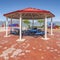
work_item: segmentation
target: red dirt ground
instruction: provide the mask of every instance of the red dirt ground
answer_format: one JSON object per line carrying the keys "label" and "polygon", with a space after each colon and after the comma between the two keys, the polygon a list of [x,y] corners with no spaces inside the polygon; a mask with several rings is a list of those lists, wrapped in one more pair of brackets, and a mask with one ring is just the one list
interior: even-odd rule
{"label": "red dirt ground", "polygon": [[29,36],[24,36],[23,38],[27,39],[23,42],[19,42],[15,41],[18,39],[18,36],[14,35],[12,35],[9,37],[4,37],[5,33],[6,32],[0,32],[0,60],[60,60],[60,31],[56,30],[54,31],[54,35],[52,36],[48,34],[49,39],[47,40],[43,40],[41,36],[37,37]]}

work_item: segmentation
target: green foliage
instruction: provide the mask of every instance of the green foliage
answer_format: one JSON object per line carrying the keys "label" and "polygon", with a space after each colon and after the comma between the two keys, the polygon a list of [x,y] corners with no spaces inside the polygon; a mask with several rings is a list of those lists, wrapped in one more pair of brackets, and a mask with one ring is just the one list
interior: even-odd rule
{"label": "green foliage", "polygon": [[44,21],[45,20],[41,19],[37,21],[40,23],[43,23]]}
{"label": "green foliage", "polygon": [[30,21],[28,20],[23,20],[24,23],[28,25],[30,24]]}
{"label": "green foliage", "polygon": [[28,25],[29,29],[30,27],[30,21],[28,20],[23,20],[24,23]]}
{"label": "green foliage", "polygon": [[[44,23],[44,20],[43,19],[39,19],[38,22],[38,23],[42,24],[40,23]],[[43,28],[45,26],[43,25],[39,27]]]}

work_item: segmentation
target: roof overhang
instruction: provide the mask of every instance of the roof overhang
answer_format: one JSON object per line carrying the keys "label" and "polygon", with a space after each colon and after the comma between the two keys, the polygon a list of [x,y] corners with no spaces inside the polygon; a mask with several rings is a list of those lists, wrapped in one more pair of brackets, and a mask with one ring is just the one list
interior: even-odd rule
{"label": "roof overhang", "polygon": [[9,18],[18,19],[20,18],[20,13],[22,15],[22,19],[42,19],[46,17],[49,18],[54,17],[56,16],[49,11],[43,10],[42,10],[34,8],[25,8],[27,9],[19,10],[5,14],[3,15]]}

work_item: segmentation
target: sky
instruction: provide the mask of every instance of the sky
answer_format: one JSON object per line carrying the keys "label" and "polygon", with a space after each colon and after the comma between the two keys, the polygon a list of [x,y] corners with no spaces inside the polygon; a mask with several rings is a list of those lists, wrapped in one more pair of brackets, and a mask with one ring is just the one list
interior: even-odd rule
{"label": "sky", "polygon": [[39,9],[51,11],[55,16],[53,19],[53,21],[60,21],[60,1],[58,0],[0,0],[0,21],[5,21],[7,19],[2,15],[6,13],[7,13],[21,9],[28,8],[28,7],[37,8]]}

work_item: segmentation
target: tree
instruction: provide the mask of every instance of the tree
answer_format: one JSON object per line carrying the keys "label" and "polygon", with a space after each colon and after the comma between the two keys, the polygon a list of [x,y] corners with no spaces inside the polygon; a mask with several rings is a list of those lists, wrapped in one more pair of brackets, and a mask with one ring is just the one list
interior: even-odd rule
{"label": "tree", "polygon": [[30,27],[30,21],[28,20],[23,20],[24,23],[28,25],[29,29]]}
{"label": "tree", "polygon": [[40,23],[43,23],[44,21],[45,20],[41,19],[37,21]]}
{"label": "tree", "polygon": [[[40,22],[40,26],[44,21],[43,19],[39,19],[38,22],[39,24]],[[42,25],[41,27],[43,27]]]}

